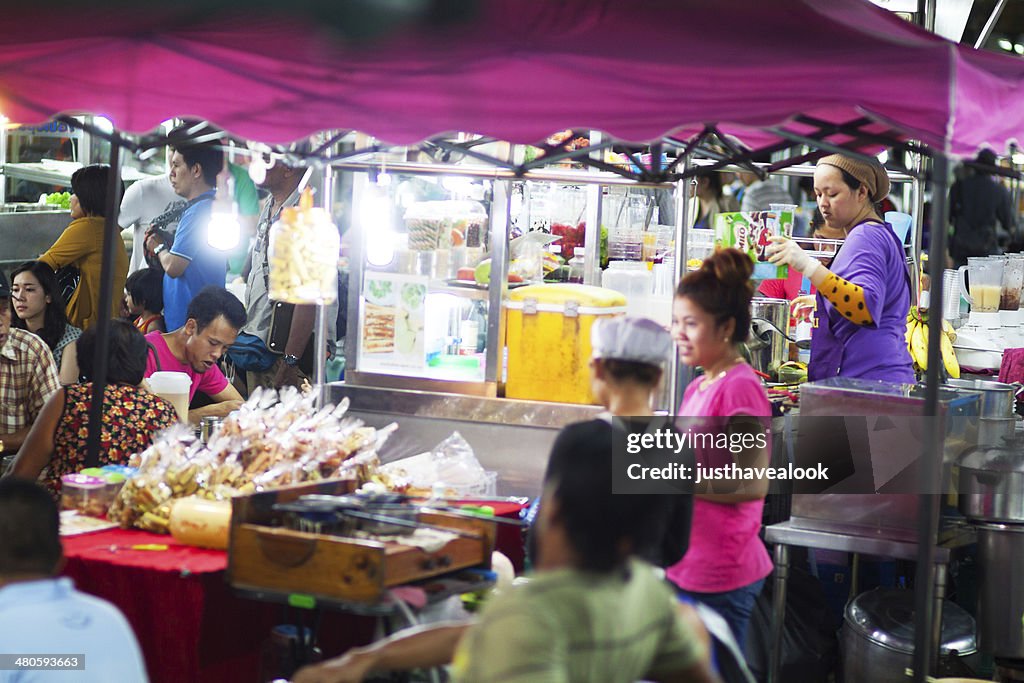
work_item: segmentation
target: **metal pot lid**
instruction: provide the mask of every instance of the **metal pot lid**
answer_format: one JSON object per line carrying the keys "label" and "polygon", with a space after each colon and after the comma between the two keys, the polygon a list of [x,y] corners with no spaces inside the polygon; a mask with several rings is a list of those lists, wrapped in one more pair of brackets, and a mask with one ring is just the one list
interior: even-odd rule
{"label": "metal pot lid", "polygon": [[989,472],[1009,473],[1024,472],[1024,438],[1017,436],[1011,438],[1003,437],[1004,444],[998,445],[979,446],[970,450],[959,459],[959,466],[963,469],[968,469]]}
{"label": "metal pot lid", "polygon": [[968,379],[948,379],[945,384],[952,387],[977,391],[1014,391],[1019,387],[1009,384],[990,380]]}
{"label": "metal pot lid", "polygon": [[[914,592],[906,590],[883,589],[879,588],[863,593],[850,602],[845,613],[845,622],[856,633],[885,648],[907,654],[914,651]],[[947,600],[943,602],[941,652],[947,654],[953,650],[962,655],[975,653],[977,647],[975,621],[967,612],[957,605]]]}

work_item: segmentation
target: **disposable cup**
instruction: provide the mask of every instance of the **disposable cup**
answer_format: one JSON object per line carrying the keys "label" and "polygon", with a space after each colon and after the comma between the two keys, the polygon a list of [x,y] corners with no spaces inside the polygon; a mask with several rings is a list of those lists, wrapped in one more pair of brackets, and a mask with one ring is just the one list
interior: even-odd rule
{"label": "disposable cup", "polygon": [[161,371],[153,373],[147,380],[150,391],[154,394],[163,398],[172,404],[182,422],[187,422],[190,390],[191,386],[191,379],[186,373]]}

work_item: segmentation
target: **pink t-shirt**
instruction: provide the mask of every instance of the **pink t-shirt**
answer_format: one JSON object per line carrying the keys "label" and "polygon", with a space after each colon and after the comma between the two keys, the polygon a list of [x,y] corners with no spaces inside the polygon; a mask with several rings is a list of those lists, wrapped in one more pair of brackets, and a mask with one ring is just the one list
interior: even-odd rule
{"label": "pink t-shirt", "polygon": [[[694,502],[693,520],[688,551],[685,557],[666,571],[669,579],[684,590],[703,593],[720,593],[743,587],[767,576],[772,570],[772,562],[759,536],[764,500],[730,504],[713,502],[697,498]],[[700,381],[694,381],[687,387],[679,411],[681,417],[703,418],[687,423],[694,432],[715,432],[722,430],[731,416],[742,415],[763,417],[766,430],[770,428],[771,408],[759,378],[745,362],[731,367],[722,378],[702,390]],[[695,455],[698,466],[717,467],[734,463],[734,457],[727,449],[695,448]]]}
{"label": "pink t-shirt", "polygon": [[[156,331],[145,335],[146,339],[155,349],[160,361],[160,371],[179,372],[187,374],[192,381],[189,394],[190,402],[198,390],[210,396],[218,394],[227,387],[228,381],[217,365],[202,373],[196,372],[189,364],[180,362],[172,353],[163,337],[162,332]],[[147,357],[147,363],[144,377],[148,377],[158,371],[156,360],[151,352]]]}

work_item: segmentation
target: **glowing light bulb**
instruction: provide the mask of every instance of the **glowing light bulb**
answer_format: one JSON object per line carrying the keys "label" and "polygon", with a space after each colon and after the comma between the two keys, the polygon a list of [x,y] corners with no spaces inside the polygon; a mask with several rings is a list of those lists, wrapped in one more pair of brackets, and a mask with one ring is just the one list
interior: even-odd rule
{"label": "glowing light bulb", "polygon": [[222,251],[228,251],[237,247],[241,237],[241,226],[233,203],[215,199],[208,227],[207,239],[209,246]]}

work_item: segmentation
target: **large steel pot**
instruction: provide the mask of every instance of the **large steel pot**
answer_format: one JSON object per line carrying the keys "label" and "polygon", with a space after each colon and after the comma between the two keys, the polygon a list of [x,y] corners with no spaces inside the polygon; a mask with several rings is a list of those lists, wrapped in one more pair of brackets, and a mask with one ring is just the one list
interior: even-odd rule
{"label": "large steel pot", "polygon": [[973,521],[1018,523],[1024,525],[1024,439],[1006,439],[1001,445],[980,446],[967,452],[958,461],[959,474],[958,487],[960,512]]}
{"label": "large steel pot", "polygon": [[779,366],[788,360],[787,332],[789,324],[789,301],[782,299],[755,297],[751,303],[751,325],[749,337],[746,343],[751,367],[755,370],[774,377]]}
{"label": "large steel pot", "polygon": [[973,379],[948,379],[946,385],[961,390],[973,391],[981,394],[981,400],[979,415],[984,418],[1008,418],[1014,416],[1016,397],[1024,388],[1021,384],[1008,384],[994,381]]}
{"label": "large steel pot", "polygon": [[978,524],[977,528],[979,573],[978,577],[979,595],[978,621],[980,641],[983,651],[992,653],[997,658],[1024,659],[1024,635],[1022,627],[1022,617],[1024,613],[1024,593],[1017,584],[1024,561],[1024,525],[990,524]]}
{"label": "large steel pot", "polygon": [[[914,596],[911,590],[876,589],[859,595],[850,602],[845,611],[841,642],[843,683],[905,683],[908,679],[904,671],[912,666],[914,643]],[[977,649],[974,620],[965,610],[946,600],[943,604],[940,656],[960,657],[974,654]]]}

